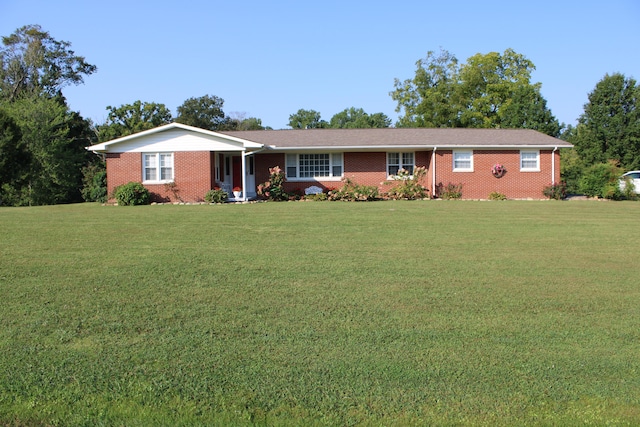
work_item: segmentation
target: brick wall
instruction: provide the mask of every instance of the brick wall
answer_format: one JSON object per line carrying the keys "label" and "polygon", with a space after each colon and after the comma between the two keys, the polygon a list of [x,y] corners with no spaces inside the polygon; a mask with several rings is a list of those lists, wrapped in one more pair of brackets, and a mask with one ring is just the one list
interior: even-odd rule
{"label": "brick wall", "polygon": [[[152,193],[152,200],[159,202],[171,202],[178,201],[193,202],[202,201],[206,192],[215,186],[214,175],[215,164],[214,159],[214,153],[206,152],[174,152],[174,181],[175,185],[171,187],[164,184],[145,184],[146,188]],[[133,181],[142,183],[142,153],[112,153],[107,155],[107,184],[110,201],[114,201],[112,197],[115,187]]]}
{"label": "brick wall", "polygon": [[[551,183],[552,179],[552,150],[540,150],[540,172],[520,172],[520,150],[473,150],[473,172],[453,172],[453,152],[449,150],[436,151],[436,184],[462,184],[462,197],[466,199],[487,199],[491,192],[499,192],[511,199],[543,199],[542,189]],[[505,166],[507,172],[500,178],[494,177],[491,173],[491,169],[497,162]],[[553,154],[555,158],[555,179],[557,183],[560,179],[560,162],[559,151]]]}

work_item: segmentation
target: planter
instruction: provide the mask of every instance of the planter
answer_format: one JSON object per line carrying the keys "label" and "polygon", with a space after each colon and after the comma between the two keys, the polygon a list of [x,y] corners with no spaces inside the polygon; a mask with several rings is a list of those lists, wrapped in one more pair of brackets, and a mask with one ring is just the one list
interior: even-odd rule
{"label": "planter", "polygon": [[241,198],[242,194],[242,192],[240,191],[233,191],[234,198],[238,199]]}

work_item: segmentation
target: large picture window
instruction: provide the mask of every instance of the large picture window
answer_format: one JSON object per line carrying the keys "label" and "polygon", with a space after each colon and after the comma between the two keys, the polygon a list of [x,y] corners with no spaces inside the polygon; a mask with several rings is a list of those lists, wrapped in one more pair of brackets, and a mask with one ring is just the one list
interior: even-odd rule
{"label": "large picture window", "polygon": [[143,163],[144,173],[143,180],[146,182],[170,182],[174,180],[173,153],[145,153],[143,156]]}
{"label": "large picture window", "polygon": [[473,151],[464,151],[455,150],[453,153],[453,172],[473,172]]}
{"label": "large picture window", "polygon": [[403,169],[412,174],[415,166],[415,157],[413,152],[388,152],[387,155],[387,173],[389,176],[393,176],[397,175],[399,170]]}
{"label": "large picture window", "polygon": [[299,180],[310,179],[324,179],[341,178],[343,174],[343,157],[342,153],[307,153],[303,154],[286,154],[286,171],[287,179]]}
{"label": "large picture window", "polygon": [[521,171],[540,171],[539,154],[539,150],[530,150],[526,151],[522,150],[524,151],[520,151],[520,167]]}

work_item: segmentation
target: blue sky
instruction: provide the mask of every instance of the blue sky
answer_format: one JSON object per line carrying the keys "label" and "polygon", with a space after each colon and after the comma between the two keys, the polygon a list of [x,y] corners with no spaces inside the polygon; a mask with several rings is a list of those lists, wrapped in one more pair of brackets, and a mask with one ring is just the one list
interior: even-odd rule
{"label": "blue sky", "polygon": [[369,113],[382,112],[397,121],[396,104],[390,97],[395,77],[402,80],[414,77],[415,63],[429,51],[448,50],[463,63],[475,53],[501,52],[511,48],[528,58],[537,66],[531,81],[542,83],[542,93],[557,120],[575,125],[589,94],[605,74],[618,72],[640,80],[640,4],[639,0],[579,1],[470,1],[446,2],[402,0],[386,1],[234,1],[94,1],[0,0],[0,35],[7,36],[23,25],[38,24],[56,39],[71,42],[74,51],[99,68],[97,73],[85,78],[85,84],[64,89],[70,107],[99,124],[106,120],[106,108],[139,101],[164,103],[175,116],[177,107],[188,98],[214,94],[225,100],[224,111],[262,119],[262,123],[275,129],[287,128],[289,115],[301,108],[319,111],[325,120],[348,107],[362,108]]}

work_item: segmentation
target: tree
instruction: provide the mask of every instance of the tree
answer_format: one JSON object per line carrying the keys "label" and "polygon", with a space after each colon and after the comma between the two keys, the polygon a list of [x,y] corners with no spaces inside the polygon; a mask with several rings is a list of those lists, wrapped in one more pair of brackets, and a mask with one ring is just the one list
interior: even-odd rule
{"label": "tree", "polygon": [[223,111],[224,100],[216,96],[207,95],[197,98],[190,98],[184,101],[182,105],[177,108],[178,117],[176,118],[176,122],[200,128],[214,131],[219,130],[225,126],[228,120]]}
{"label": "tree", "polygon": [[328,127],[327,121],[321,120],[321,114],[314,110],[310,110],[300,109],[295,113],[290,115],[289,120],[288,126],[294,129],[307,129],[324,128]]}
{"label": "tree", "polygon": [[109,112],[106,123],[97,127],[100,141],[106,141],[150,129],[172,122],[172,116],[170,110],[163,104],[153,102],[148,103],[138,100],[131,104],[127,104],[116,107],[109,106],[106,108]]}
{"label": "tree", "polygon": [[559,125],[557,121],[546,107],[546,102],[540,93],[540,84],[530,84],[531,73],[535,68],[533,63],[522,55],[508,49],[502,54],[493,51],[485,55],[477,54],[469,58],[466,64],[459,66],[456,58],[447,51],[441,51],[439,55],[429,52],[424,60],[419,60],[414,78],[403,81],[395,79],[395,90],[390,94],[397,103],[396,111],[404,113],[397,125],[401,127],[454,127],[487,128],[512,127],[536,129],[557,136]]}
{"label": "tree", "polygon": [[84,57],[76,55],[70,48],[71,44],[65,41],[58,41],[53,38],[38,25],[28,25],[20,28],[11,35],[2,38],[3,47],[0,51],[0,97],[11,102],[24,94],[42,94],[50,97],[59,93],[63,87],[72,84],[81,84],[85,75],[89,75],[97,71],[96,66],[87,63]]}
{"label": "tree", "polygon": [[262,124],[261,119],[256,118],[252,117],[247,118],[246,113],[242,112],[232,112],[228,117],[227,115],[225,124],[219,130],[235,131],[258,130],[262,130],[266,129]]}
{"label": "tree", "polygon": [[76,113],[69,111],[62,97],[51,98],[32,95],[31,97],[24,96],[13,102],[5,104],[5,109],[20,129],[22,136],[21,143],[28,155],[23,157],[24,163],[15,166],[22,172],[13,181],[2,186],[3,198],[9,205],[40,205],[75,202],[82,200],[80,192],[82,185],[82,167],[88,163],[91,155],[83,148],[89,145],[89,124]]}
{"label": "tree", "polygon": [[617,73],[611,75],[605,75],[588,96],[588,102],[584,107],[584,113],[580,116],[576,130],[570,141],[574,144],[577,151],[587,166],[614,160],[625,170],[640,169],[640,88],[634,79],[626,78],[623,74]]}
{"label": "tree", "polygon": [[376,113],[370,116],[361,108],[357,109],[352,107],[342,111],[342,112],[335,114],[331,119],[328,127],[333,128],[382,128],[389,127],[391,121],[387,116],[382,113]]}
{"label": "tree", "polygon": [[22,143],[22,135],[18,126],[15,122],[4,110],[0,109],[0,204],[3,204],[3,198],[2,194],[4,190],[9,191],[16,181],[26,176],[26,167],[29,158],[28,153]]}

